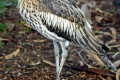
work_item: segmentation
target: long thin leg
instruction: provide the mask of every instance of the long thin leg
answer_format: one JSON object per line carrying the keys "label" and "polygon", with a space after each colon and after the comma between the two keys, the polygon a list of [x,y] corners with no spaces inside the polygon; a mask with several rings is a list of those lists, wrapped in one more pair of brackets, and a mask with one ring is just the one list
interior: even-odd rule
{"label": "long thin leg", "polygon": [[53,41],[55,51],[54,51],[56,63],[56,80],[59,80],[60,79],[59,74],[59,47],[57,42],[55,41]]}
{"label": "long thin leg", "polygon": [[61,57],[61,61],[59,69],[59,77],[61,72],[61,71],[65,61],[68,54],[68,53],[66,49],[67,46],[70,46],[65,44],[70,44],[66,42],[60,42],[61,47],[62,51]]}

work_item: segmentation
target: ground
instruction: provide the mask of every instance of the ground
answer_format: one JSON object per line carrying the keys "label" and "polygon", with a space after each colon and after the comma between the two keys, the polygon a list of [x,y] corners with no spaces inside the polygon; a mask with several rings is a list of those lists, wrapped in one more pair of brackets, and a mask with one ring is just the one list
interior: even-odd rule
{"label": "ground", "polygon": [[[49,40],[43,37],[38,33],[36,31],[29,27],[29,25],[24,22],[20,16],[16,7],[14,6],[10,7],[8,4],[5,8],[7,10],[3,16],[0,16],[0,65],[0,80],[55,80],[55,69],[54,65],[50,65],[49,63],[55,63],[54,52],[52,41]],[[110,53],[107,54],[109,59],[113,62],[120,60],[120,55],[114,58],[111,57],[118,52],[120,52],[120,46],[119,48],[120,40],[120,21],[117,22],[118,17],[113,4],[111,9],[111,6],[110,8],[107,1],[103,0],[93,0],[92,4],[95,3],[97,4],[94,6],[90,7],[91,11],[92,23],[93,29],[97,37],[99,37],[103,42],[108,43],[109,46],[112,46],[110,50]],[[108,76],[93,72],[92,72],[85,70],[76,70],[68,67],[64,67],[61,74],[61,79],[72,80],[104,80],[102,79],[109,80],[113,80],[116,78],[115,77],[108,75]],[[69,54],[65,63],[66,64],[70,66],[76,66],[80,67],[81,63],[82,63],[78,55],[77,56],[77,51],[80,51],[81,49],[80,47],[76,46],[72,43],[68,49]],[[88,56],[86,59],[90,65],[94,65],[94,67],[101,68],[100,64],[90,57]],[[80,3],[81,0],[76,0],[77,6],[78,4],[81,8],[81,4],[83,4],[88,1],[86,0]],[[7,55],[13,55],[13,53],[12,53],[13,52],[17,55],[13,57]],[[1,29],[1,28],[7,26],[7,28],[3,29]],[[84,52],[84,55],[88,55],[88,54]],[[106,68],[102,68],[103,70]],[[88,2],[90,3],[91,0]],[[48,61],[50,62],[46,62],[47,61]]]}

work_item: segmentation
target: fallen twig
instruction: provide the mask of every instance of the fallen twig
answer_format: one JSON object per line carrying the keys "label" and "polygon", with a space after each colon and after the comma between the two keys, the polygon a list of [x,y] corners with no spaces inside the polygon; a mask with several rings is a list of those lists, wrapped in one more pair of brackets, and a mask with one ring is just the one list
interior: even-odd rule
{"label": "fallen twig", "polygon": [[114,60],[119,54],[120,56],[120,52],[116,52],[112,57]]}
{"label": "fallen twig", "polygon": [[40,42],[41,43],[46,41],[44,40],[33,40],[34,42],[39,43]]}
{"label": "fallen twig", "polygon": [[0,41],[10,41],[8,39],[4,39],[0,38]]}
{"label": "fallen twig", "polygon": [[56,67],[56,65],[55,64],[50,62],[46,60],[43,60],[43,62],[51,66]]}
{"label": "fallen twig", "polygon": [[108,46],[109,48],[120,47],[120,43],[119,45]]}
{"label": "fallen twig", "polygon": [[[64,64],[64,67],[70,68],[77,71],[85,71],[94,73],[99,74],[106,76],[114,77],[116,76],[112,73],[106,70],[104,70],[96,68],[91,68],[83,67],[71,66]],[[47,60],[43,60],[43,62],[51,66],[55,67],[56,65],[55,64],[48,61]]]}

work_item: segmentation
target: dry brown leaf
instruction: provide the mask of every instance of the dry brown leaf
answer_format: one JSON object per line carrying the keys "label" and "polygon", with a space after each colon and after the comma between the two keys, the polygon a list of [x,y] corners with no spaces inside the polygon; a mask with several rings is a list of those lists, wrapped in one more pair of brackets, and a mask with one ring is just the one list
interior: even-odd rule
{"label": "dry brown leaf", "polygon": [[114,80],[112,78],[108,76],[106,79],[107,80]]}
{"label": "dry brown leaf", "polygon": [[86,76],[86,74],[84,74],[80,76],[82,77],[80,78],[85,78]]}
{"label": "dry brown leaf", "polygon": [[102,9],[96,8],[96,12],[97,11],[101,13],[104,13],[104,11],[100,10]]}
{"label": "dry brown leaf", "polygon": [[0,66],[2,64],[4,64],[4,62],[0,62]]}
{"label": "dry brown leaf", "polygon": [[98,16],[95,17],[95,18],[98,23],[102,23],[101,22],[103,18],[104,17]]}
{"label": "dry brown leaf", "polygon": [[120,70],[119,68],[116,74],[116,80],[120,80]]}
{"label": "dry brown leaf", "polygon": [[26,23],[24,24],[23,25],[32,29],[33,29],[31,26]]}
{"label": "dry brown leaf", "polygon": [[104,66],[105,65],[103,61],[94,53],[86,49],[83,49],[87,52],[96,60],[102,65]]}
{"label": "dry brown leaf", "polygon": [[15,56],[17,56],[20,51],[20,49],[17,49],[17,50],[13,52],[8,55],[5,56],[5,58],[6,60],[11,59]]}
{"label": "dry brown leaf", "polygon": [[35,66],[41,63],[40,61],[36,63],[32,62],[31,63],[32,66]]}
{"label": "dry brown leaf", "polygon": [[45,42],[45,40],[35,40],[33,41],[37,43],[41,42]]}
{"label": "dry brown leaf", "polygon": [[117,37],[116,35],[117,33],[115,28],[111,27],[110,29],[113,35],[112,36],[112,37],[115,41]]}
{"label": "dry brown leaf", "polygon": [[113,32],[111,33],[116,35],[116,33],[117,33],[115,28],[112,27],[109,29]]}

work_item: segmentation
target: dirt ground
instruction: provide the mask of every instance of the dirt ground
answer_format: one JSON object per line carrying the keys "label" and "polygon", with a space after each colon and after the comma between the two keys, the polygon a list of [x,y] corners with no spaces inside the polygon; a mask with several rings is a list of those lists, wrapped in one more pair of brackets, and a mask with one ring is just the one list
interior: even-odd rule
{"label": "dirt ground", "polygon": [[[2,48],[0,48],[0,80],[55,80],[56,71],[54,66],[50,65],[45,62],[46,60],[50,62],[55,64],[54,51],[53,45],[51,41],[43,37],[38,33],[27,25],[22,19],[20,16],[16,7],[12,7],[7,6],[6,8],[7,10],[4,16],[0,17],[0,23],[6,23],[9,28],[7,30],[6,28],[6,33],[2,32],[0,32],[0,40],[3,45],[2,46],[1,44]],[[97,37],[99,37],[103,42],[108,43],[109,47],[110,46],[110,52],[106,54],[108,57],[113,63],[120,59],[120,53],[116,56],[114,55],[120,52],[120,45],[119,47],[120,41],[120,21],[116,21],[120,18],[117,17],[117,13],[114,6],[110,2],[110,6],[106,0],[92,0],[88,0],[89,2],[90,3],[95,5],[96,6],[90,5],[89,9],[91,10],[92,26],[94,27],[92,27]],[[61,74],[61,79],[70,80],[115,80],[115,76],[106,75],[98,74],[93,72],[81,70],[73,70],[72,68],[64,67]],[[81,50],[81,48],[71,43],[70,47],[68,48],[68,52],[69,54],[66,60],[65,64],[66,64],[70,66],[74,66],[81,67],[81,60],[77,54],[77,52]],[[85,52],[82,53],[83,57],[84,55],[86,59],[89,64],[94,66],[95,67],[99,68],[103,67]],[[80,0],[76,0],[77,5],[81,6],[87,2],[87,0],[84,1]],[[16,56],[12,57],[7,55],[12,55],[12,52],[15,52]],[[102,68],[104,70],[107,68]],[[86,67],[85,65],[82,67]]]}

